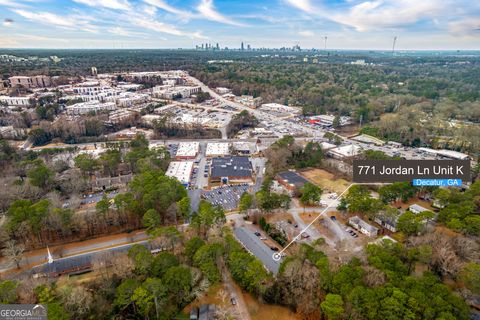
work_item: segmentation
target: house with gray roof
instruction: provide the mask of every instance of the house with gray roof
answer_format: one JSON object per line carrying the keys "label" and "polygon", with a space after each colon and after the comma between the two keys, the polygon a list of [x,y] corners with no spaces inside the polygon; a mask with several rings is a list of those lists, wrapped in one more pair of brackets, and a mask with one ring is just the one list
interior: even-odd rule
{"label": "house with gray roof", "polygon": [[354,216],[349,219],[349,225],[366,235],[372,237],[373,237],[377,236],[378,232],[378,228],[375,227],[369,224],[357,216]]}

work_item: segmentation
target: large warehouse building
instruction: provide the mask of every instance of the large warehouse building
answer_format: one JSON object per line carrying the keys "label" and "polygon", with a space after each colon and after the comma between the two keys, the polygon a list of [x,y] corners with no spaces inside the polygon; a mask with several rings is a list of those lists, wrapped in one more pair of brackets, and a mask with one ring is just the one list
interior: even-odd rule
{"label": "large warehouse building", "polygon": [[172,161],[169,166],[166,172],[166,175],[170,177],[174,177],[181,182],[184,186],[188,186],[188,185],[190,181],[193,168],[193,161]]}
{"label": "large warehouse building", "polygon": [[176,158],[179,159],[192,159],[196,158],[197,155],[199,150],[199,142],[183,142],[179,143],[178,148],[176,154]]}
{"label": "large warehouse building", "polygon": [[253,182],[252,176],[253,172],[252,165],[248,157],[236,156],[229,157],[218,157],[212,159],[210,179],[212,183],[232,184],[239,183],[249,183]]}
{"label": "large warehouse building", "polygon": [[206,149],[206,156],[209,157],[217,157],[229,155],[229,151],[230,145],[229,143],[208,143]]}

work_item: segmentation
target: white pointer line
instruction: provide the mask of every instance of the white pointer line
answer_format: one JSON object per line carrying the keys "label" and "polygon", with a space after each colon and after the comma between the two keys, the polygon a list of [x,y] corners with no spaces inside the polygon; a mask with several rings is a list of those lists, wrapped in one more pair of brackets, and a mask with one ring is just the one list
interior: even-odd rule
{"label": "white pointer line", "polygon": [[281,254],[292,244],[300,238],[302,234],[320,218],[327,210],[331,208],[333,203],[339,199],[354,185],[379,185],[392,184],[390,183],[352,183],[323,210],[319,215],[315,218],[289,243],[280,251],[273,254],[272,257],[274,261],[279,261],[281,258]]}

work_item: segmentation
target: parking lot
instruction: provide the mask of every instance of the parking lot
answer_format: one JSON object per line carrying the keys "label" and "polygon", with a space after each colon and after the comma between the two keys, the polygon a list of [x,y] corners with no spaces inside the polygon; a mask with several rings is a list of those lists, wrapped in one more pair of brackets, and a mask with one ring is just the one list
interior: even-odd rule
{"label": "parking lot", "polygon": [[219,205],[224,208],[225,211],[230,211],[234,210],[238,207],[240,198],[243,193],[247,191],[250,185],[246,184],[242,184],[240,185],[229,185],[220,187],[210,191],[203,192],[202,197],[206,200],[214,205]]}
{"label": "parking lot", "polygon": [[[85,205],[99,202],[103,197],[105,193],[104,192],[101,192],[93,194],[88,194],[84,195],[82,200],[81,201],[81,205]],[[113,199],[118,193],[118,192],[114,190],[106,194],[109,199]]]}

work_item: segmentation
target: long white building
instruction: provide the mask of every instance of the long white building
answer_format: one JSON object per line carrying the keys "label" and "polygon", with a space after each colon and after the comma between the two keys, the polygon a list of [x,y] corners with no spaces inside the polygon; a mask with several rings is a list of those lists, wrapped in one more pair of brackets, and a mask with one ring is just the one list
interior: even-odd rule
{"label": "long white building", "polygon": [[172,161],[169,166],[166,172],[166,176],[173,177],[180,181],[183,185],[187,186],[188,185],[190,181],[193,168],[193,161]]}
{"label": "long white building", "polygon": [[27,107],[32,106],[34,102],[34,98],[30,95],[31,96],[19,97],[0,96],[0,104],[5,104],[6,106],[19,107]]}
{"label": "long white building", "polygon": [[106,111],[112,111],[116,109],[116,107],[115,103],[111,102],[101,103],[98,101],[92,101],[88,102],[85,102],[79,103],[69,106],[66,107],[66,113],[69,115],[81,115],[91,113],[96,113]]}

